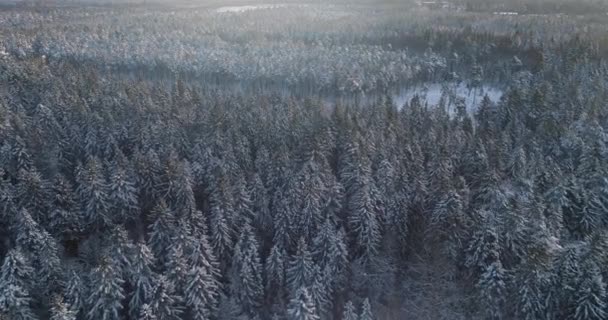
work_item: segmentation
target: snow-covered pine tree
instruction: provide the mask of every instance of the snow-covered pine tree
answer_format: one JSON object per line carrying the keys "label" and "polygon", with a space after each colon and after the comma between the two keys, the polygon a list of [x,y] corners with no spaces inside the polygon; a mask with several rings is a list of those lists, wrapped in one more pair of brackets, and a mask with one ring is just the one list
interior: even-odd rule
{"label": "snow-covered pine tree", "polygon": [[297,252],[291,257],[288,263],[286,275],[287,275],[287,284],[291,295],[295,294],[297,290],[303,287],[310,288],[313,284],[315,276],[315,264],[313,260],[312,255],[308,248],[306,241],[302,236],[298,242]]}
{"label": "snow-covered pine tree", "polygon": [[105,173],[103,167],[97,158],[90,157],[85,165],[79,165],[76,172],[77,192],[81,202],[81,206],[84,217],[84,222],[95,229],[105,226],[111,225],[110,206],[110,202],[107,183],[105,177]]}
{"label": "snow-covered pine tree", "polygon": [[359,320],[359,318],[357,314],[356,309],[352,301],[349,301],[345,304],[344,309],[342,315],[342,320]]}
{"label": "snow-covered pine tree", "polygon": [[157,277],[149,304],[143,305],[140,314],[140,319],[144,319],[149,320],[149,319],[178,320],[182,319],[183,309],[179,306],[178,299],[174,294],[175,290],[165,276],[161,275]]}
{"label": "snow-covered pine tree", "polygon": [[318,320],[319,318],[313,301],[308,291],[305,287],[301,287],[295,291],[295,293],[291,299],[289,303],[287,313],[289,319],[296,320]]}
{"label": "snow-covered pine tree", "polygon": [[0,278],[0,314],[6,315],[8,319],[25,320],[35,320],[36,318],[32,308],[32,301],[30,293],[30,289],[33,284],[29,282],[33,279],[34,271],[27,260],[22,253],[20,249],[16,248],[8,252],[5,258],[1,269]]}
{"label": "snow-covered pine tree", "polygon": [[499,260],[497,260],[490,264],[481,275],[477,285],[479,291],[479,295],[485,307],[485,313],[488,319],[493,320],[497,320],[504,319],[505,315],[505,309],[507,289],[507,275]]}
{"label": "snow-covered pine tree", "polygon": [[274,244],[265,262],[265,287],[267,296],[273,299],[275,298],[279,300],[285,295],[286,271],[287,254],[284,248],[279,244]]}
{"label": "snow-covered pine tree", "polygon": [[375,198],[376,193],[373,185],[369,179],[365,178],[359,182],[350,199],[348,205],[349,214],[348,219],[349,229],[355,240],[357,247],[357,254],[369,260],[373,259],[378,254],[381,238],[381,225],[379,219],[381,209],[377,206],[377,202]]}
{"label": "snow-covered pine tree", "polygon": [[112,212],[113,220],[116,223],[120,223],[134,218],[139,212],[139,204],[138,200],[139,190],[137,191],[135,179],[132,175],[132,173],[125,168],[116,165],[112,167],[109,182],[109,199]]}
{"label": "snow-covered pine tree", "polygon": [[218,264],[206,240],[198,240],[191,239],[188,244],[189,248],[187,258],[188,269],[186,275],[187,278],[184,292],[185,304],[188,311],[193,319],[207,319],[213,316],[217,308],[220,289],[219,273]]}
{"label": "snow-covered pine tree", "polygon": [[141,314],[142,306],[150,301],[155,280],[155,275],[152,269],[154,266],[154,257],[150,249],[144,243],[140,243],[135,245],[133,254],[129,256],[131,268],[129,270],[129,281],[133,289],[129,301],[129,314],[132,319],[136,319]]}
{"label": "snow-covered pine tree", "polygon": [[153,222],[149,227],[148,247],[150,248],[156,259],[157,265],[162,269],[166,264],[170,257],[169,257],[172,240],[176,233],[175,216],[163,200],[160,200],[152,212]]}
{"label": "snow-covered pine tree", "polygon": [[359,317],[359,320],[374,320],[375,318],[373,314],[369,298],[366,298],[363,303],[361,310],[361,313]]}
{"label": "snow-covered pine tree", "polygon": [[230,291],[240,305],[244,312],[252,316],[256,315],[264,297],[264,293],[262,279],[263,268],[260,259],[258,250],[258,243],[250,226],[246,224],[236,245],[232,262],[232,268],[230,280]]}
{"label": "snow-covered pine tree", "polygon": [[77,313],[64,302],[61,296],[56,296],[53,300],[51,308],[51,316],[50,320],[76,320]]}
{"label": "snow-covered pine tree", "polygon": [[100,265],[92,270],[90,277],[91,281],[88,296],[86,300],[88,307],[87,318],[91,320],[119,320],[123,307],[123,300],[125,296],[123,285],[125,281],[122,277],[121,273],[110,258],[104,258]]}
{"label": "snow-covered pine tree", "polygon": [[595,320],[606,319],[608,316],[606,310],[606,297],[605,284],[603,281],[602,276],[598,268],[594,266],[589,266],[584,270],[583,279],[579,287],[575,289],[576,305],[572,319],[579,320]]}
{"label": "snow-covered pine tree", "polygon": [[79,214],[78,205],[78,201],[72,185],[63,175],[57,174],[53,182],[51,189],[51,210],[49,214],[49,231],[56,236],[61,236],[65,239],[73,239],[83,228],[82,218]]}

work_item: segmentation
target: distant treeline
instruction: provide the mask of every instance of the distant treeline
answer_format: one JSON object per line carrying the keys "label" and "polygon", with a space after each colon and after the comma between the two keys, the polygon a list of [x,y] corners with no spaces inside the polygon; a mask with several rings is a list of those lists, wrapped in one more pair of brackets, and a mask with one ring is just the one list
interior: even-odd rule
{"label": "distant treeline", "polygon": [[602,13],[608,11],[608,3],[600,0],[584,0],[580,1],[568,0],[482,0],[460,0],[459,2],[466,7],[467,11],[485,12],[492,11],[512,11],[520,13],[537,14],[559,13],[574,14],[579,14]]}

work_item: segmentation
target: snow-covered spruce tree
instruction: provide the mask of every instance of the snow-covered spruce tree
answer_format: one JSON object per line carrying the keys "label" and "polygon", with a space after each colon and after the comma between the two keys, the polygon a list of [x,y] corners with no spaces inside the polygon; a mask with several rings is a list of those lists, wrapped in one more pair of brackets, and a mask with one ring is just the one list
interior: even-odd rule
{"label": "snow-covered spruce tree", "polygon": [[57,295],[53,300],[51,308],[51,316],[50,320],[76,320],[77,313],[65,303],[61,297]]}
{"label": "snow-covered spruce tree", "polygon": [[153,223],[149,225],[148,238],[148,247],[150,248],[156,259],[157,265],[162,269],[166,264],[170,257],[169,257],[172,240],[176,232],[176,223],[174,214],[164,201],[165,200],[160,200],[152,212]]}
{"label": "snow-covered spruce tree", "polygon": [[79,165],[76,171],[77,192],[81,203],[81,207],[84,217],[84,222],[89,226],[95,229],[111,225],[110,202],[107,183],[105,177],[105,171],[98,158],[90,157],[87,161],[85,165]]}
{"label": "snow-covered spruce tree", "polygon": [[267,189],[258,173],[256,171],[248,181],[248,187],[251,193],[252,209],[255,212],[252,224],[255,230],[259,230],[266,234],[270,234],[272,230],[272,218],[269,206],[270,198]]}
{"label": "snow-covered spruce tree", "polygon": [[342,229],[337,230],[333,222],[328,217],[321,227],[318,234],[313,240],[313,256],[322,273],[328,272],[332,275],[325,284],[329,292],[334,292],[341,289],[346,281],[348,264],[348,249],[346,243],[344,232]]}
{"label": "snow-covered spruce tree", "polygon": [[548,290],[547,284],[548,280],[544,274],[537,270],[531,270],[521,270],[524,274],[519,276],[515,284],[517,302],[515,308],[516,315],[519,319],[526,320],[545,319],[547,314],[546,305],[546,298],[548,294],[545,290]]}
{"label": "snow-covered spruce tree", "polygon": [[214,314],[217,308],[220,286],[218,265],[210,247],[206,241],[198,242],[195,240],[191,239],[188,245],[190,246],[187,261],[188,269],[186,273],[186,286],[184,291],[185,305],[192,319],[208,319]]}
{"label": "snow-covered spruce tree", "polygon": [[30,288],[32,288],[33,275],[34,271],[22,253],[20,249],[16,248],[9,251],[5,258],[1,269],[0,280],[0,314],[6,315],[9,319],[24,320],[33,320],[37,319],[32,309],[32,300],[30,294]]}
{"label": "snow-covered spruce tree", "polygon": [[188,162],[178,160],[178,155],[171,153],[166,162],[164,168],[164,173],[161,179],[161,191],[168,205],[175,213],[177,217],[186,216],[190,216],[196,209],[196,204],[192,187],[193,186],[190,166]]}
{"label": "snow-covered spruce tree", "polygon": [[129,314],[132,319],[137,319],[141,312],[142,306],[150,301],[155,280],[155,275],[153,271],[154,263],[154,257],[150,249],[144,243],[140,243],[135,245],[132,255],[129,256],[130,261],[129,280],[133,289],[129,299]]}
{"label": "snow-covered spruce tree", "polygon": [[363,304],[361,308],[361,313],[359,317],[359,320],[374,320],[375,318],[373,314],[369,298],[366,298],[363,303]]}
{"label": "snow-covered spruce tree", "polygon": [[176,305],[178,305],[180,309],[184,310],[185,296],[185,292],[188,268],[185,252],[185,242],[184,240],[185,236],[177,236],[172,239],[172,244],[167,262],[164,267],[164,275],[166,276],[167,280],[174,289],[173,294],[176,299]]}
{"label": "snow-covered spruce tree", "polygon": [[151,149],[146,152],[136,150],[133,156],[137,182],[137,186],[139,190],[139,195],[140,205],[143,210],[150,210],[156,203],[159,196],[162,196],[160,189],[159,191],[161,173],[162,167],[158,155],[154,149]]}
{"label": "snow-covered spruce tree", "polygon": [[261,305],[264,294],[262,279],[263,268],[260,259],[258,250],[258,243],[252,230],[249,225],[245,225],[240,238],[236,245],[232,261],[232,269],[230,279],[230,293],[234,296],[241,307],[250,316],[254,316],[258,313],[258,309]]}
{"label": "snow-covered spruce tree", "polygon": [[42,223],[48,223],[48,214],[50,206],[50,187],[48,182],[33,168],[28,170],[20,170],[18,174],[18,182],[16,186],[16,194],[19,206],[27,209],[37,222]]}
{"label": "snow-covered spruce tree", "polygon": [[77,318],[82,318],[81,314],[84,314],[85,301],[86,297],[86,288],[83,280],[81,277],[80,273],[75,270],[70,269],[64,277],[67,278],[64,291],[64,296],[66,304],[69,305],[71,312],[72,310]]}
{"label": "snow-covered spruce tree", "polygon": [[507,275],[499,260],[497,260],[486,267],[486,270],[481,275],[477,285],[479,292],[479,296],[484,306],[488,306],[485,309],[485,314],[487,319],[494,320],[504,319],[505,315],[505,309],[507,289]]}
{"label": "snow-covered spruce tree", "polygon": [[287,268],[287,285],[291,295],[295,294],[297,290],[303,287],[310,288],[313,284],[315,277],[315,264],[313,260],[312,255],[308,248],[306,241],[302,236],[298,242],[298,247],[296,252],[289,260]]}
{"label": "snow-covered spruce tree", "polygon": [[212,198],[209,219],[210,224],[209,231],[211,244],[217,257],[220,258],[220,262],[224,262],[230,255],[232,251],[232,247],[234,246],[233,233],[234,233],[230,226],[228,218],[228,212],[226,211],[226,207],[223,207]]}
{"label": "snow-covered spruce tree", "polygon": [[356,311],[354,304],[350,301],[349,301],[345,304],[344,309],[342,315],[342,320],[358,320],[359,318]]}
{"label": "snow-covered spruce tree", "polygon": [[91,271],[89,293],[86,302],[89,311],[86,313],[87,319],[94,320],[119,320],[123,307],[123,300],[125,296],[123,285],[125,281],[122,277],[114,262],[110,258],[105,258],[98,267],[95,268]]}
{"label": "snow-covered spruce tree", "polygon": [[606,296],[605,285],[602,276],[597,267],[593,266],[589,266],[584,270],[583,279],[578,288],[575,289],[576,307],[572,316],[572,319],[579,320],[593,320],[606,319],[607,315],[606,310]]}
{"label": "snow-covered spruce tree", "polygon": [[305,162],[297,173],[290,182],[286,195],[289,206],[288,206],[290,221],[292,222],[290,231],[291,237],[296,239],[302,237],[310,239],[317,227],[317,222],[322,220],[322,213],[324,198],[324,194],[326,191],[325,182],[326,180],[321,169],[314,159],[311,158]]}
{"label": "snow-covered spruce tree", "polygon": [[65,239],[73,239],[83,228],[82,218],[79,214],[78,201],[72,185],[63,175],[57,174],[53,182],[51,189],[51,210],[49,214],[49,231],[56,236],[60,236]]}
{"label": "snow-covered spruce tree", "polygon": [[355,253],[360,256],[370,260],[378,254],[379,247],[381,239],[381,225],[379,221],[382,209],[377,206],[376,192],[372,183],[368,178],[362,177],[355,187],[348,203],[348,209],[349,213],[348,220],[349,229],[355,240],[356,248]]}
{"label": "snow-covered spruce tree", "polygon": [[296,290],[294,295],[290,300],[288,307],[287,314],[289,319],[298,320],[318,320],[319,318],[313,301],[305,286]]}
{"label": "snow-covered spruce tree", "polygon": [[285,296],[286,273],[287,253],[281,244],[274,244],[265,262],[265,288],[267,297],[273,300],[278,300],[279,303]]}
{"label": "snow-covered spruce tree", "polygon": [[156,279],[149,304],[144,304],[141,309],[140,314],[140,319],[155,319],[178,320],[182,319],[183,310],[178,303],[178,298],[174,295],[175,289],[169,282],[166,277],[161,275]]}
{"label": "snow-covered spruce tree", "polygon": [[139,190],[137,190],[134,178],[130,172],[121,166],[116,165],[112,167],[109,182],[109,199],[114,222],[118,223],[133,219],[139,212],[139,205],[138,198]]}
{"label": "snow-covered spruce tree", "polygon": [[491,227],[487,229],[483,225],[478,231],[474,233],[465,251],[465,266],[470,269],[473,273],[481,273],[485,272],[487,267],[499,259],[500,250],[499,245],[499,240],[495,230],[494,231]]}
{"label": "snow-covered spruce tree", "polygon": [[32,285],[35,285],[36,291],[44,294],[55,289],[57,284],[56,282],[60,269],[60,262],[58,245],[54,238],[36,222],[34,220],[26,209],[22,209],[16,218],[15,224],[12,229],[16,235],[16,242],[30,257],[36,280]]}

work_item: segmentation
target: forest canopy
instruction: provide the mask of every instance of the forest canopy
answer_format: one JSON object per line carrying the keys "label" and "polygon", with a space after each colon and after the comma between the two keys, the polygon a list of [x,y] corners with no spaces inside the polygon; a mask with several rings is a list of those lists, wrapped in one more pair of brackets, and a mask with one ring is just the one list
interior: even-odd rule
{"label": "forest canopy", "polygon": [[0,320],[139,320],[504,319],[607,319],[608,247],[608,63],[608,14],[602,1],[489,1],[461,0],[438,6],[412,2],[338,1],[334,2],[121,4],[39,3],[0,6]]}

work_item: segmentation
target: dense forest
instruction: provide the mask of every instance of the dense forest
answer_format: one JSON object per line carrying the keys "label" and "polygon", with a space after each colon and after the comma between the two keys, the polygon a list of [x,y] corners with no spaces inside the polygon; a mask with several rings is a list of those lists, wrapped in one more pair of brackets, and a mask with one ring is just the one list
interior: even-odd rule
{"label": "dense forest", "polygon": [[[500,16],[481,11],[436,10],[388,1],[384,3],[287,4],[245,9],[167,5],[31,7],[8,6],[0,8],[0,320],[107,320],[315,320],[454,319],[591,320],[608,319],[608,112],[607,15],[555,14]],[[404,103],[395,103],[403,89],[424,87]],[[432,104],[423,93],[432,84],[440,88],[438,102]],[[484,93],[490,85],[503,93],[497,100]]]}

